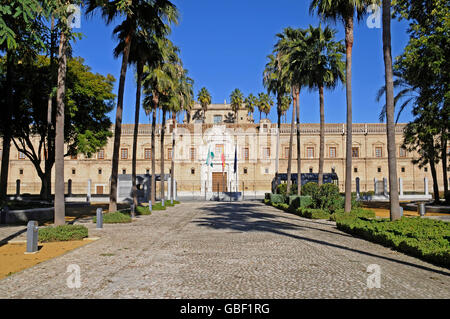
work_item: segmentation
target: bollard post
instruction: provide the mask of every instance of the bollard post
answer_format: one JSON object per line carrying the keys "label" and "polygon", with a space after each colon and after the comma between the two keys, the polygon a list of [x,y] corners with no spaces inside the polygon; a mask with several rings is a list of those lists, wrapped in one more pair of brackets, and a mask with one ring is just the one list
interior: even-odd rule
{"label": "bollard post", "polygon": [[133,204],[130,205],[131,218],[135,218],[135,205]]}
{"label": "bollard post", "polygon": [[149,204],[149,211],[152,212],[152,202],[150,199]]}
{"label": "bollard post", "polygon": [[97,221],[96,226],[97,229],[102,229],[103,225],[103,217],[102,208],[97,208],[96,213],[96,217]]}
{"label": "bollard post", "polygon": [[418,206],[418,212],[421,217],[425,216],[426,210],[425,203],[423,202],[419,202],[417,208]]}
{"label": "bollard post", "polygon": [[38,222],[36,221],[29,221],[27,225],[27,249],[25,254],[33,254],[37,252],[38,250]]}
{"label": "bollard post", "polygon": [[403,217],[403,208],[401,205],[399,208],[400,213],[400,217]]}

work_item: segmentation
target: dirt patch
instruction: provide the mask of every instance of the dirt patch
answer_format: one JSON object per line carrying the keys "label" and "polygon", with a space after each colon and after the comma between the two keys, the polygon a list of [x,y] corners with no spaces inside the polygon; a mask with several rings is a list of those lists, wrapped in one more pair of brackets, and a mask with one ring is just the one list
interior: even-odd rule
{"label": "dirt patch", "polygon": [[[379,208],[371,208],[367,207],[367,209],[374,211],[377,217],[386,218],[390,218],[390,211],[389,209]],[[406,217],[416,216],[415,217],[421,216],[417,212],[404,210],[402,214]],[[426,212],[426,216],[448,216],[448,214],[442,213],[440,213]]]}
{"label": "dirt patch", "polygon": [[39,244],[39,251],[34,254],[24,254],[26,251],[26,244],[7,244],[0,247],[0,279],[1,279],[47,260],[54,258],[74,249],[86,245],[92,241],[84,240],[82,241],[70,241],[64,242],[42,243]]}

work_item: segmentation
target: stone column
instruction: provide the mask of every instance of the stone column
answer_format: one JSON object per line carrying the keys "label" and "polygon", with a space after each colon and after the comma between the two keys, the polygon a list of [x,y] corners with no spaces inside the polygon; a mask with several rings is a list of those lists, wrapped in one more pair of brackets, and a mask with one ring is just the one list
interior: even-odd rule
{"label": "stone column", "polygon": [[175,178],[174,183],[174,200],[177,200],[177,181]]}
{"label": "stone column", "polygon": [[429,195],[428,183],[428,179],[426,176],[424,179],[424,185],[425,195]]}
{"label": "stone column", "polygon": [[374,193],[376,196],[378,192],[377,187],[377,181],[378,183],[377,178],[374,178]]}
{"label": "stone column", "polygon": [[384,177],[383,180],[383,192],[386,197],[388,195],[387,184],[387,178]]}
{"label": "stone column", "polygon": [[171,195],[171,181],[172,177],[170,177],[172,176],[168,177],[168,187],[167,198],[170,200],[172,198]]}
{"label": "stone column", "polygon": [[356,177],[356,196],[358,200],[360,197],[360,178],[358,177]]}
{"label": "stone column", "polygon": [[87,194],[87,202],[90,202],[91,198],[91,179],[88,179]]}
{"label": "stone column", "polygon": [[402,196],[404,195],[403,190],[403,178],[399,178],[399,195]]}

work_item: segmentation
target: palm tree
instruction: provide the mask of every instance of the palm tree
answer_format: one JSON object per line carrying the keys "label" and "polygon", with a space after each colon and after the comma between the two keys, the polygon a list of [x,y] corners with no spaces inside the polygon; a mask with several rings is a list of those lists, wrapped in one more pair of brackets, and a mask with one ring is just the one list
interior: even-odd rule
{"label": "palm tree", "polygon": [[211,96],[206,87],[202,87],[197,96],[198,100],[201,105],[203,112],[203,122],[205,122],[206,116],[207,107],[211,104]]}
{"label": "palm tree", "polygon": [[323,30],[320,26],[316,28],[309,26],[309,35],[307,39],[307,45],[310,49],[310,56],[308,59],[309,71],[308,84],[310,88],[318,88],[319,92],[320,108],[320,141],[318,182],[320,186],[323,182],[324,150],[325,143],[324,139],[325,133],[324,108],[324,88],[331,89],[335,88],[339,81],[344,81],[344,64],[343,60],[344,47],[341,42],[333,41],[336,31],[327,27]]}
{"label": "palm tree", "polygon": [[366,7],[371,4],[378,4],[381,0],[337,0],[333,1],[327,0],[311,0],[310,9],[310,13],[317,9],[318,14],[323,18],[335,21],[339,19],[343,22],[345,30],[346,62],[346,70],[345,74],[346,82],[347,112],[347,128],[346,151],[345,182],[345,212],[351,212],[352,171],[352,98],[352,51],[354,40],[353,29],[354,31],[354,16],[356,11],[358,22],[362,19],[366,11]]}
{"label": "palm tree", "polygon": [[232,111],[233,110],[235,118],[235,123],[238,123],[238,112],[241,107],[242,109],[242,106],[244,102],[244,97],[242,92],[237,88],[231,93],[230,99],[231,107]]}
{"label": "palm tree", "polygon": [[264,93],[259,93],[258,95],[258,99],[257,106],[260,112],[260,120],[261,118],[261,112],[265,114],[267,119],[267,115],[271,112],[270,111],[273,105],[273,101],[271,97],[268,94]]}
{"label": "palm tree", "polygon": [[120,31],[125,32],[124,43],[124,47],[122,52],[122,62],[119,82],[117,108],[115,125],[110,190],[110,195],[109,212],[117,211],[117,184],[121,130],[123,107],[124,88],[130,50],[133,39],[136,35],[137,26],[140,26],[147,30],[151,30],[159,36],[163,35],[166,30],[166,23],[177,23],[178,12],[175,6],[170,1],[164,0],[153,1],[149,0],[118,0],[114,1],[104,0],[87,0],[87,4],[86,15],[92,14],[95,10],[99,9],[108,26],[117,16],[125,16],[125,20],[118,26],[114,30],[114,34]]}
{"label": "palm tree", "polygon": [[400,212],[398,186],[396,153],[395,134],[394,111],[394,97],[393,74],[391,46],[391,0],[383,0],[382,18],[383,24],[383,49],[385,69],[386,97],[387,138],[388,158],[389,180],[390,218],[392,220],[396,220],[401,218]]}
{"label": "palm tree", "polygon": [[[279,52],[275,55],[272,54],[268,56],[269,61],[266,65],[263,75],[263,84],[266,88],[269,94],[275,94],[277,101],[277,135],[276,148],[275,175],[275,179],[279,178],[278,177],[279,165],[279,153],[280,135],[281,117],[283,113],[282,104],[283,97],[290,91],[290,84],[286,76],[286,73],[283,67],[286,68],[286,64],[281,61],[285,57]],[[272,192],[275,192],[275,189],[272,189]]]}
{"label": "palm tree", "polygon": [[254,112],[255,108],[257,105],[257,97],[255,97],[251,92],[245,99],[244,101],[245,107],[248,112],[248,115],[250,115]]}

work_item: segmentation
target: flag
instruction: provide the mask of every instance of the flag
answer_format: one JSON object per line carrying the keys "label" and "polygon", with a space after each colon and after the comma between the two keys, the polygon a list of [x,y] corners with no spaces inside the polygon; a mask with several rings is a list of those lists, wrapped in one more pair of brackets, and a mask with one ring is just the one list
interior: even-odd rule
{"label": "flag", "polygon": [[223,151],[221,156],[222,162],[222,167],[224,171],[225,165],[225,160],[224,151]]}
{"label": "flag", "polygon": [[210,151],[210,147],[209,147],[207,156],[206,165],[208,165],[212,167],[213,167],[213,165],[212,161],[214,158],[214,153]]}
{"label": "flag", "polygon": [[235,151],[234,166],[234,172],[236,175],[237,169],[237,146],[235,147]]}

